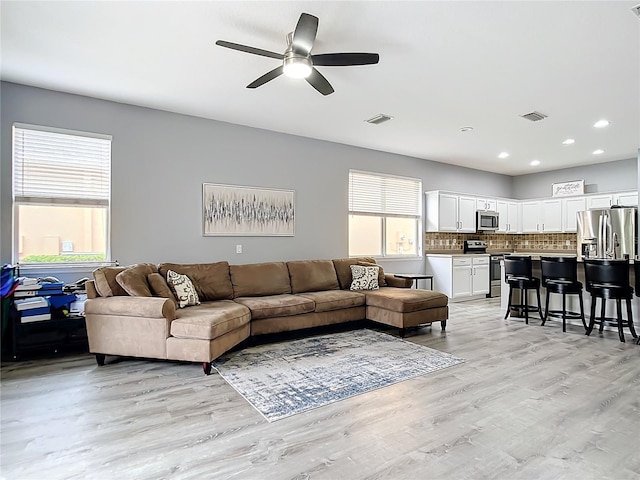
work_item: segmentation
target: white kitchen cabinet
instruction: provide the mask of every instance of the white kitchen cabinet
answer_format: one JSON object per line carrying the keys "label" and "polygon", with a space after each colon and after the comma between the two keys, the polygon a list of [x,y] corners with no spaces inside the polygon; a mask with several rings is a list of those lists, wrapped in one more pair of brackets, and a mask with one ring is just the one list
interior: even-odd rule
{"label": "white kitchen cabinet", "polygon": [[435,191],[426,193],[426,232],[460,232],[475,233],[476,229],[476,198],[471,196],[459,195]]}
{"label": "white kitchen cabinet", "polygon": [[613,205],[624,206],[638,206],[638,191],[631,191],[629,192],[622,192],[613,194],[613,198],[612,201]]}
{"label": "white kitchen cabinet", "polygon": [[562,200],[562,232],[577,232],[577,212],[586,210],[586,197],[572,197],[570,198],[566,198]]}
{"label": "white kitchen cabinet", "polygon": [[552,199],[548,200],[521,202],[522,214],[522,233],[556,233],[562,231],[562,203],[560,199]]}
{"label": "white kitchen cabinet", "polygon": [[451,299],[463,299],[488,294],[490,290],[490,274],[489,270],[490,262],[489,255],[455,255],[433,254],[427,256],[427,271],[434,276],[434,289],[443,293]]}
{"label": "white kitchen cabinet", "polygon": [[490,256],[474,257],[472,259],[472,270],[471,274],[472,280],[472,295],[488,294],[490,291]]}
{"label": "white kitchen cabinet", "polygon": [[496,205],[496,210],[499,214],[499,227],[496,233],[515,233],[519,231],[519,216],[518,203],[514,201],[501,200],[497,200]]}
{"label": "white kitchen cabinet", "polygon": [[586,197],[586,209],[592,209],[609,208],[612,204],[613,198],[612,194],[603,194],[601,195],[590,195]]}
{"label": "white kitchen cabinet", "polygon": [[468,297],[472,295],[472,257],[464,258],[452,257],[452,288],[450,297],[453,298]]}
{"label": "white kitchen cabinet", "polygon": [[476,200],[476,209],[479,210],[496,211],[496,200],[494,199],[478,197]]}
{"label": "white kitchen cabinet", "polygon": [[540,201],[529,201],[521,203],[521,209],[522,215],[521,219],[522,229],[522,233],[539,233],[540,217]]}

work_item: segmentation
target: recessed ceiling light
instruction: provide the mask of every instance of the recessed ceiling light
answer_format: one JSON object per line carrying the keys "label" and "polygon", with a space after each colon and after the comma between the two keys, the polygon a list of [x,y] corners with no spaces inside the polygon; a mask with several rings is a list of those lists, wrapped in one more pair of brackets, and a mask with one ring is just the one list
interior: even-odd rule
{"label": "recessed ceiling light", "polygon": [[507,152],[501,152],[498,156],[498,158],[503,159],[507,158],[508,156],[509,158],[509,153]]}
{"label": "recessed ceiling light", "polygon": [[598,149],[591,152],[595,155],[599,155],[605,152],[603,151],[605,150],[599,149]]}
{"label": "recessed ceiling light", "polygon": [[540,161],[538,160],[534,160],[530,162],[531,167],[532,166],[536,166],[540,164]]}
{"label": "recessed ceiling light", "polygon": [[593,126],[596,128],[602,128],[607,127],[610,123],[609,121],[605,119],[598,120],[600,121],[595,122]]}
{"label": "recessed ceiling light", "polygon": [[571,138],[569,138],[562,142],[563,145],[570,145],[575,143],[575,140]]}
{"label": "recessed ceiling light", "polygon": [[468,132],[473,131],[473,127],[469,126],[465,126],[460,129],[461,132]]}

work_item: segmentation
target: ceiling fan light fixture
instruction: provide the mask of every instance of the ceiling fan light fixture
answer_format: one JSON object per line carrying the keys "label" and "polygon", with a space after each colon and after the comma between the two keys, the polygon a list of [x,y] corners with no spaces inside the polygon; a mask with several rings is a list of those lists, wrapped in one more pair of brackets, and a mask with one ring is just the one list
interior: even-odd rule
{"label": "ceiling fan light fixture", "polygon": [[299,56],[292,55],[287,57],[283,61],[283,73],[291,78],[307,78],[312,72],[312,64],[308,58]]}

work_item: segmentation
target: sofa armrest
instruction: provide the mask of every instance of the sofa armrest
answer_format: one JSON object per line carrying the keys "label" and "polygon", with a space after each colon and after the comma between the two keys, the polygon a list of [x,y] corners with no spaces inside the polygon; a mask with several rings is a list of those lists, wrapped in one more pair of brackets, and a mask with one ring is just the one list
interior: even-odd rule
{"label": "sofa armrest", "polygon": [[156,297],[115,296],[113,297],[101,297],[89,299],[85,302],[85,315],[95,314],[137,317],[156,318],[165,318],[170,321],[176,319],[176,309],[175,304],[171,299]]}
{"label": "sofa armrest", "polygon": [[413,284],[413,280],[409,279],[396,277],[392,274],[385,274],[385,280],[388,286],[392,287],[403,288],[411,288],[412,284]]}

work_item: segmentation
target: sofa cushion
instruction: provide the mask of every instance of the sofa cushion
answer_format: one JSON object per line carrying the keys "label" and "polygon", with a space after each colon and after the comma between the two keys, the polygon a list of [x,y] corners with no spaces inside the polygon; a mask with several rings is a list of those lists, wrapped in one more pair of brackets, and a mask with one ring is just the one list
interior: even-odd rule
{"label": "sofa cushion", "polygon": [[377,266],[373,266],[351,265],[352,275],[352,282],[349,290],[378,290],[379,286],[378,279],[379,269]]}
{"label": "sofa cushion", "polygon": [[291,292],[294,293],[318,291],[331,290],[337,290],[340,288],[334,266],[332,260],[315,260],[311,261],[295,261],[287,262],[291,285]]}
{"label": "sofa cushion", "polygon": [[394,288],[392,287],[383,287],[376,291],[365,291],[366,301],[367,306],[374,306],[397,312],[408,313],[433,308],[443,307],[448,305],[448,297],[442,293],[428,290]]}
{"label": "sofa cushion", "polygon": [[193,284],[187,275],[179,274],[171,270],[169,270],[167,274],[167,282],[174,291],[177,302],[179,308],[185,308],[185,307],[198,305],[201,303],[197,293]]}
{"label": "sofa cushion", "polygon": [[128,267],[102,267],[93,271],[96,291],[101,297],[122,296],[128,295],[127,293],[116,280],[116,276]]}
{"label": "sofa cushion", "polygon": [[140,263],[127,268],[121,272],[116,276],[116,280],[129,295],[134,296],[153,297],[147,278],[150,273],[157,273],[157,268],[155,265],[148,263]]}
{"label": "sofa cushion", "polygon": [[192,282],[198,294],[200,301],[208,301],[229,299],[233,299],[233,291],[229,274],[229,264],[225,261],[214,263],[190,264],[160,263],[159,267],[159,271],[162,276],[166,278],[168,270],[172,270],[177,273],[183,274],[188,276]]}
{"label": "sofa cushion", "polygon": [[378,267],[379,270],[378,275],[378,282],[380,287],[387,286],[386,278],[385,277],[385,273],[382,267],[378,264],[364,261],[358,261],[358,265],[367,266],[374,266]]}
{"label": "sofa cushion", "polygon": [[149,284],[153,296],[157,297],[168,298],[176,302],[176,299],[171,289],[164,278],[158,273],[152,273],[147,276],[147,280]]}
{"label": "sofa cushion", "polygon": [[171,324],[171,335],[178,338],[195,338],[208,340],[217,338],[250,322],[250,312],[248,308],[230,300],[220,300],[222,301],[205,302],[197,306],[179,310],[175,319]]}
{"label": "sofa cushion", "polygon": [[361,306],[365,304],[365,295],[359,292],[340,290],[327,290],[329,291],[307,292],[298,294],[299,296],[307,298],[314,301],[315,305],[315,312],[322,312],[338,310]]}
{"label": "sofa cushion", "polygon": [[235,301],[247,307],[251,310],[251,319],[257,319],[275,317],[290,316],[307,313],[314,311],[315,305],[311,299],[296,295],[285,294],[260,297],[243,297],[235,298]]}
{"label": "sofa cushion", "polygon": [[374,258],[370,257],[358,257],[356,258],[333,259],[332,261],[334,265],[341,289],[345,290],[349,290],[352,282],[351,265],[358,264],[358,262],[362,261],[375,264],[376,262]]}
{"label": "sofa cushion", "polygon": [[291,289],[288,270],[285,262],[273,262],[269,263],[262,263],[243,265],[231,265],[230,270],[231,280],[235,297],[262,296],[271,295],[286,294],[291,293]]}

